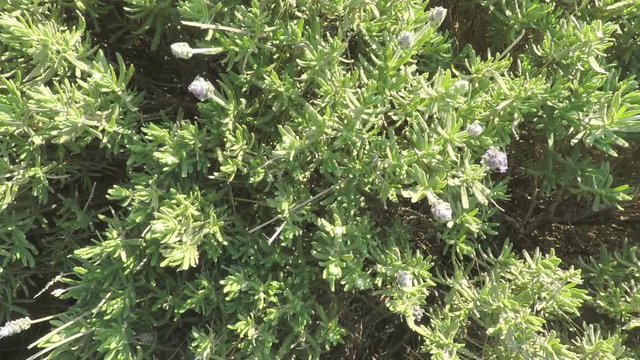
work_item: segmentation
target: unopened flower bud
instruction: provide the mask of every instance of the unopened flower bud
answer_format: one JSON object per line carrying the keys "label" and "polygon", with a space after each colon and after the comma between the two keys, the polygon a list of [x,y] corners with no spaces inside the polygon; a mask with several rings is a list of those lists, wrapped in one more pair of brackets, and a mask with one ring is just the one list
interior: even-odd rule
{"label": "unopened flower bud", "polygon": [[398,36],[398,41],[400,48],[405,49],[409,49],[412,45],[414,40],[414,36],[412,32],[404,31]]}
{"label": "unopened flower bud", "polygon": [[414,307],[413,312],[413,316],[415,320],[416,321],[420,321],[424,315],[425,313],[425,311],[419,307]]}
{"label": "unopened flower bud", "polygon": [[447,13],[447,9],[442,7],[434,7],[429,14],[428,19],[429,24],[435,28],[437,28],[441,25],[445,18]]}
{"label": "unopened flower bud", "polygon": [[179,42],[171,45],[171,51],[174,56],[178,58],[187,59],[191,58],[193,56],[194,52],[192,48],[190,47],[188,43],[184,42]]}
{"label": "unopened flower bud", "polygon": [[201,101],[204,101],[214,96],[215,96],[214,91],[215,91],[213,85],[207,80],[199,76],[197,76],[193,82],[189,85],[188,90]]}
{"label": "unopened flower bud", "polygon": [[449,222],[452,218],[452,210],[449,202],[439,201],[431,206],[431,210],[434,218],[435,219],[442,222]]}
{"label": "unopened flower bud", "polygon": [[56,289],[52,291],[51,290],[51,295],[58,298],[68,290],[66,289]]}
{"label": "unopened flower bud", "polygon": [[478,122],[477,121],[470,124],[467,126],[466,131],[469,135],[476,137],[480,135],[484,130],[483,126]]}
{"label": "unopened flower bud", "polygon": [[7,322],[3,327],[0,327],[0,338],[8,337],[26,330],[31,326],[31,319],[28,317],[18,319],[16,320]]}
{"label": "unopened flower bud", "polygon": [[490,169],[501,173],[505,173],[508,169],[508,161],[507,154],[495,148],[491,148],[483,155],[482,159],[482,163]]}
{"label": "unopened flower bud", "polygon": [[400,271],[397,275],[396,281],[399,286],[403,288],[411,288],[413,285],[413,281],[412,276],[408,273],[404,271]]}

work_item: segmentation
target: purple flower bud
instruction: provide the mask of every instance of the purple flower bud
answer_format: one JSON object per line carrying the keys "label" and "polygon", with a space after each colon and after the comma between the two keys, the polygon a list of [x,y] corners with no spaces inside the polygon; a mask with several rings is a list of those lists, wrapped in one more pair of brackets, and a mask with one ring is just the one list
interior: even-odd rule
{"label": "purple flower bud", "polygon": [[494,171],[497,171],[501,173],[505,173],[508,169],[508,161],[507,154],[495,148],[490,148],[482,157],[482,163],[490,169]]}
{"label": "purple flower bud", "polygon": [[452,218],[452,210],[449,202],[439,201],[431,206],[431,210],[434,218],[439,221],[444,222],[449,222]]}
{"label": "purple flower bud", "polygon": [[476,121],[471,124],[467,125],[466,132],[470,135],[476,137],[480,135],[484,130],[484,129],[480,123]]}
{"label": "purple flower bud", "polygon": [[412,276],[408,273],[404,271],[400,271],[397,275],[397,276],[396,280],[398,285],[403,288],[411,288],[413,285],[413,281]]}
{"label": "purple flower bud", "polygon": [[419,307],[414,307],[413,310],[413,316],[415,320],[419,322],[421,320],[425,313],[425,311]]}
{"label": "purple flower bud", "polygon": [[429,14],[428,19],[429,24],[434,27],[437,28],[441,25],[445,18],[447,13],[447,9],[442,7],[434,7]]}
{"label": "purple flower bud", "polygon": [[413,33],[407,31],[403,31],[398,37],[398,41],[400,48],[405,49],[406,49],[410,48],[413,43],[414,39],[414,37]]}
{"label": "purple flower bud", "polygon": [[204,78],[197,76],[193,82],[189,85],[188,90],[201,101],[204,101],[214,96],[214,88],[212,84]]}

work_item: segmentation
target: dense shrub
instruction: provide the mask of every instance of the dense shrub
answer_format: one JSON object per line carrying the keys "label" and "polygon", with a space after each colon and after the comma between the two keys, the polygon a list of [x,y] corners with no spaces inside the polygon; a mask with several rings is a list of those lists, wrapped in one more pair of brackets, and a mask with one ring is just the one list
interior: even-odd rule
{"label": "dense shrub", "polygon": [[[561,208],[570,202],[584,212],[621,207],[632,198],[632,188],[615,178],[611,165],[640,129],[640,95],[636,75],[640,6],[635,1],[499,1],[447,2],[448,10],[423,1],[138,1],[20,1],[0,1],[0,132],[2,204],[0,210],[0,319],[10,321],[0,331],[0,337],[15,334],[44,319],[17,319],[31,312],[18,304],[41,290],[54,295],[65,308],[50,319],[51,329],[32,344],[42,350],[35,355],[53,359],[242,358],[319,358],[354,342],[354,321],[345,312],[353,300],[385,304],[388,322],[397,317],[420,339],[422,351],[437,359],[466,358],[633,358],[636,351],[638,263],[634,249],[578,261],[580,270],[562,264],[554,252],[514,251],[500,231],[515,224],[524,232],[534,214],[549,221],[571,221]],[[508,202],[520,183],[533,184],[532,204],[519,225]],[[486,42],[464,43],[475,21],[486,24]],[[133,71],[141,53],[158,62],[151,71]],[[587,314],[592,308],[614,325],[600,326]]]}

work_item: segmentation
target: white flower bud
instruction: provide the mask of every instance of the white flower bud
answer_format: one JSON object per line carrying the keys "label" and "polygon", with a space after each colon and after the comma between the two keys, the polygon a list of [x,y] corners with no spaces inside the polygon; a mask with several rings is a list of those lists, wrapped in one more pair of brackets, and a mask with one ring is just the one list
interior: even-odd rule
{"label": "white flower bud", "polygon": [[508,169],[508,161],[507,154],[495,148],[491,148],[483,155],[482,159],[482,163],[490,169],[501,173],[505,173]]}
{"label": "white flower bud", "polygon": [[431,210],[434,218],[435,219],[442,222],[449,222],[452,218],[452,210],[449,202],[439,201],[431,206]]}
{"label": "white flower bud", "polygon": [[480,123],[476,121],[471,124],[467,125],[466,132],[470,135],[474,137],[481,135],[484,130],[483,126]]}
{"label": "white flower bud", "polygon": [[428,19],[429,24],[434,27],[437,28],[441,25],[445,18],[447,14],[447,9],[442,7],[434,7],[429,14]]}
{"label": "white flower bud", "polygon": [[174,56],[178,58],[187,59],[191,58],[193,56],[194,52],[192,48],[190,47],[188,43],[184,42],[179,42],[171,45],[171,51]]}
{"label": "white flower bud", "polygon": [[408,273],[404,271],[400,271],[397,275],[396,281],[399,286],[403,288],[411,288],[413,285],[413,281],[412,276]]}
{"label": "white flower bud", "polygon": [[189,84],[188,90],[201,101],[204,101],[215,96],[214,91],[215,91],[213,85],[207,80],[199,76],[198,75],[190,85]]}
{"label": "white flower bud", "polygon": [[425,311],[419,307],[414,307],[413,310],[413,316],[415,320],[419,322],[421,320],[425,313]]}
{"label": "white flower bud", "polygon": [[51,295],[58,298],[68,290],[66,289],[56,289],[52,291],[51,290]]}
{"label": "white flower bud", "polygon": [[0,338],[8,337],[26,330],[31,326],[31,319],[28,317],[18,319],[16,320],[7,322],[4,326],[0,328]]}
{"label": "white flower bud", "polygon": [[414,37],[413,33],[407,31],[403,31],[398,37],[398,41],[400,48],[405,49],[407,49],[411,47],[413,43],[414,39]]}

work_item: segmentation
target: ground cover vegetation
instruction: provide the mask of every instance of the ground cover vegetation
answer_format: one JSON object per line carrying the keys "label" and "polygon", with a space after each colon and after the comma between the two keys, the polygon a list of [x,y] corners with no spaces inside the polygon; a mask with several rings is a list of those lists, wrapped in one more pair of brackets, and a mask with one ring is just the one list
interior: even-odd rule
{"label": "ground cover vegetation", "polygon": [[640,215],[638,197],[640,110],[640,4],[634,0],[444,0],[438,1],[320,0],[118,0],[0,0],[0,353],[7,359],[352,359],[375,358],[450,359],[640,359]]}

